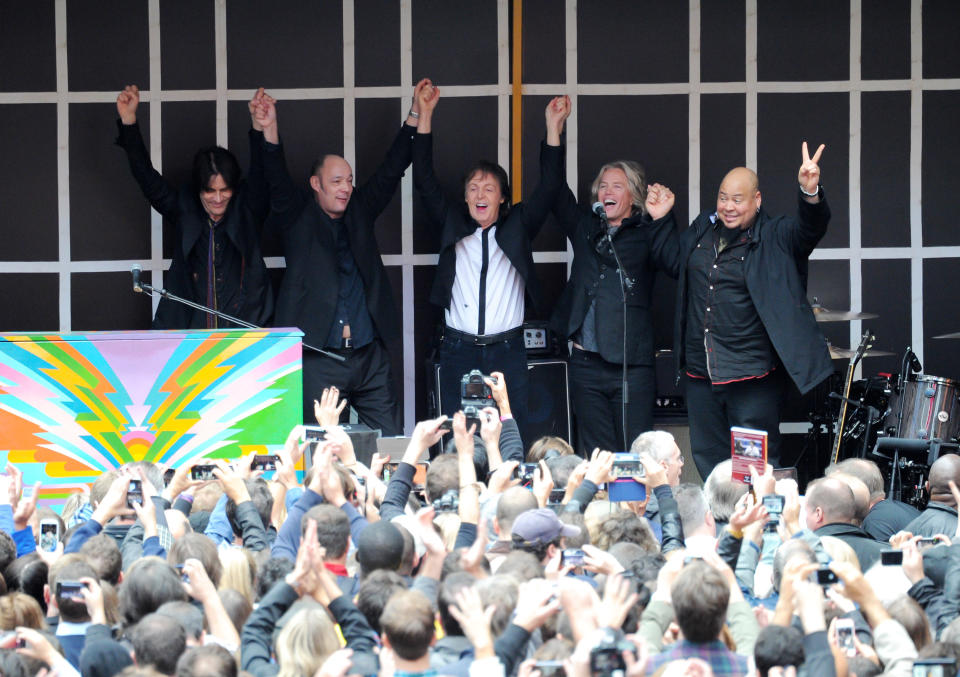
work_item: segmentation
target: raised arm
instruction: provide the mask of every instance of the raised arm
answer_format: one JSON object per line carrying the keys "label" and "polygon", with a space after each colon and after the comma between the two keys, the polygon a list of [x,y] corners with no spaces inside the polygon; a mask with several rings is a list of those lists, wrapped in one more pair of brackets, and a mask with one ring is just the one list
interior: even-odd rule
{"label": "raised arm", "polygon": [[440,97],[440,90],[428,81],[427,85],[419,89],[416,95],[419,103],[419,123],[414,141],[413,163],[414,183],[418,192],[434,226],[441,227],[444,222],[448,207],[446,199],[433,171],[432,158],[432,116]]}
{"label": "raised arm", "polygon": [[651,254],[658,269],[675,279],[679,276],[681,257],[679,238],[673,213],[673,209],[675,202],[675,196],[669,188],[657,183],[648,186],[647,196],[645,206],[648,215],[652,222]]}
{"label": "raised arm", "polygon": [[174,218],[177,213],[177,193],[153,167],[139,128],[136,114],[139,103],[139,88],[135,85],[128,85],[119,94],[116,101],[119,118],[117,143],[126,151],[131,172],[151,206],[165,217]]}
{"label": "raised arm", "polygon": [[546,128],[547,136],[545,145],[541,147],[540,158],[540,179],[530,197],[524,201],[522,214],[524,225],[531,240],[536,236],[564,186],[563,173],[563,152],[559,142],[565,121],[570,115],[572,108],[569,97],[562,96],[551,99],[545,110]]}
{"label": "raised arm", "polygon": [[258,100],[254,114],[255,124],[261,128],[263,133],[263,159],[264,173],[269,193],[269,203],[273,212],[279,216],[278,221],[285,226],[291,225],[302,207],[303,201],[287,169],[284,150],[279,137],[276,102],[273,98],[266,94]]}
{"label": "raised arm", "polygon": [[353,199],[359,199],[374,219],[379,215],[391,201],[404,172],[411,163],[413,140],[420,116],[419,110],[420,106],[417,95],[419,89],[425,86],[426,80],[421,80],[414,89],[413,103],[403,124],[394,139],[383,160],[373,174],[363,185],[359,186]]}
{"label": "raised arm", "polygon": [[261,86],[256,92],[248,104],[248,108],[251,116],[251,129],[248,134],[250,150],[250,167],[246,181],[246,202],[257,220],[257,224],[260,229],[270,210],[269,193],[264,172],[263,161],[264,146],[263,141],[263,130],[256,117],[257,110],[263,98],[267,96]]}
{"label": "raised arm", "polygon": [[784,237],[789,238],[789,244],[797,258],[807,258],[826,233],[830,217],[830,211],[820,187],[820,174],[819,161],[825,146],[821,144],[811,159],[806,140],[802,144],[802,163],[798,173],[800,196],[798,208],[798,218],[786,228],[781,229]]}

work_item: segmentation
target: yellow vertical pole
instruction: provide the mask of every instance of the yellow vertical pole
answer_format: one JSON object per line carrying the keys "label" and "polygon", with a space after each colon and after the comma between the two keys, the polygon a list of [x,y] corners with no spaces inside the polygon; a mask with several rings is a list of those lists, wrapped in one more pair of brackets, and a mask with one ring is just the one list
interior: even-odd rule
{"label": "yellow vertical pole", "polygon": [[522,0],[513,0],[512,91],[512,104],[511,127],[512,134],[511,159],[512,203],[519,202],[522,198],[522,49]]}

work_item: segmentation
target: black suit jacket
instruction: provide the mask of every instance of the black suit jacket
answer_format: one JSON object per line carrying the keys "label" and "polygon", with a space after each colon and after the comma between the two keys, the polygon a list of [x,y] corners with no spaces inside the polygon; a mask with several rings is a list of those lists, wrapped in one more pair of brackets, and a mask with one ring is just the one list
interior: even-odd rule
{"label": "black suit jacket", "polygon": [[822,526],[814,532],[818,537],[832,536],[850,545],[856,554],[860,564],[861,571],[865,572],[879,560],[881,552],[889,548],[886,544],[876,541],[865,531],[853,525],[842,523],[834,523]]}
{"label": "black suit jacket", "polygon": [[[264,164],[271,204],[282,229],[286,269],[278,296],[274,325],[300,327],[306,343],[322,347],[326,341],[336,314],[339,280],[335,230],[331,219],[318,206],[312,191],[295,186],[287,170],[282,145],[265,143]],[[349,238],[350,247],[362,279],[368,309],[378,335],[389,349],[397,349],[401,336],[400,325],[393,296],[375,236],[375,220],[389,203],[411,159],[411,146],[415,128],[404,125],[397,134],[381,165],[363,185],[355,188],[343,217]]]}
{"label": "black suit jacket", "polygon": [[957,528],[958,512],[955,507],[942,503],[930,501],[922,513],[903,527],[903,531],[908,531],[917,536],[932,537],[938,534],[946,534],[949,538],[953,536]]}
{"label": "black suit jacket", "polygon": [[[524,281],[526,293],[536,311],[543,310],[543,300],[538,278],[535,273],[532,255],[532,243],[548,213],[557,191],[562,184],[562,148],[542,143],[540,155],[540,181],[528,200],[513,205],[505,215],[501,212],[495,236],[497,243]],[[432,223],[439,227],[440,251],[437,271],[430,297],[431,303],[445,309],[449,307],[456,270],[456,256],[455,247],[458,241],[474,232],[479,226],[469,213],[464,202],[452,205],[448,203],[434,174],[432,163],[432,134],[416,134],[413,146],[414,181]]]}
{"label": "black suit jacket", "polygon": [[889,499],[885,499],[878,502],[865,517],[862,528],[878,541],[888,541],[891,536],[902,530],[914,519],[920,516],[921,512],[911,505]]}
{"label": "black suit jacket", "polygon": [[[606,362],[623,364],[623,299],[616,259],[608,247],[602,245],[605,227],[598,216],[587,210],[579,208],[575,197],[569,187],[563,187],[552,209],[574,250],[571,274],[551,318],[552,327],[563,340],[569,340],[580,329],[592,302],[596,301],[596,313],[599,320],[597,339],[600,355]],[[655,270],[659,267],[651,245],[651,230],[641,214],[635,214],[614,229],[612,240],[624,268],[624,274],[632,282],[627,292],[626,306],[627,316],[626,361],[632,365],[653,365],[654,352],[651,301]]]}
{"label": "black suit jacket", "polygon": [[[262,227],[269,210],[267,191],[263,173],[262,132],[249,131],[251,162],[247,178],[237,186],[219,228],[224,228],[230,244],[240,254],[242,271],[240,280],[225,280],[219,310],[256,325],[265,326],[273,315],[274,303],[272,288],[260,247]],[[118,145],[125,149],[132,174],[150,203],[177,231],[170,269],[165,276],[164,285],[171,293],[201,304],[206,304],[205,279],[195,279],[189,264],[190,253],[208,224],[208,217],[191,186],[183,186],[178,190],[169,185],[152,165],[137,124],[123,125],[118,121]],[[153,323],[153,329],[193,329],[206,327],[207,314],[167,299],[161,299]]]}

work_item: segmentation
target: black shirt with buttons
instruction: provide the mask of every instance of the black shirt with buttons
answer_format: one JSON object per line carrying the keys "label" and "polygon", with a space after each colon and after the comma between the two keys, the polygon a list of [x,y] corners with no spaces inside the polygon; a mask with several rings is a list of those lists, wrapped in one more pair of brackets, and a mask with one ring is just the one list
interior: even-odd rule
{"label": "black shirt with buttons", "polygon": [[714,217],[713,227],[706,229],[694,249],[688,262],[687,277],[688,301],[686,311],[686,371],[692,377],[708,379],[715,385],[764,376],[777,365],[776,354],[749,293],[744,272],[744,262],[752,247],[753,230],[728,229]]}
{"label": "black shirt with buttons", "polygon": [[[243,299],[242,284],[243,276],[243,260],[240,252],[231,242],[225,228],[220,224],[208,219],[208,227],[202,230],[189,256],[189,267],[192,271],[192,279],[196,299],[212,308],[231,315],[239,315]],[[208,282],[211,240],[211,235],[213,247],[212,255],[214,283],[213,294],[208,294]],[[212,315],[207,317],[207,328],[224,327],[224,322]]]}
{"label": "black shirt with buttons", "polygon": [[346,224],[342,218],[330,220],[336,232],[336,240],[339,283],[335,318],[325,343],[326,348],[341,348],[344,325],[350,325],[352,347],[359,348],[372,343],[377,336],[368,308],[365,293],[364,284],[351,249]]}

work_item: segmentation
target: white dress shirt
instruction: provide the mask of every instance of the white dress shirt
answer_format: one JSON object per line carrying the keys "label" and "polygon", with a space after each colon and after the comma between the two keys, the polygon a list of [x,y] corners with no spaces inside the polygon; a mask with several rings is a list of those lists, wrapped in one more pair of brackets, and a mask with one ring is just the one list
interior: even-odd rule
{"label": "white dress shirt", "polygon": [[[488,263],[485,292],[485,320],[484,335],[497,334],[522,326],[525,309],[524,281],[497,243],[496,238],[496,225],[488,227]],[[455,246],[456,266],[450,306],[445,311],[446,324],[453,329],[470,334],[478,335],[480,279],[483,261],[482,250],[483,229],[478,227],[475,232],[459,240]]]}

